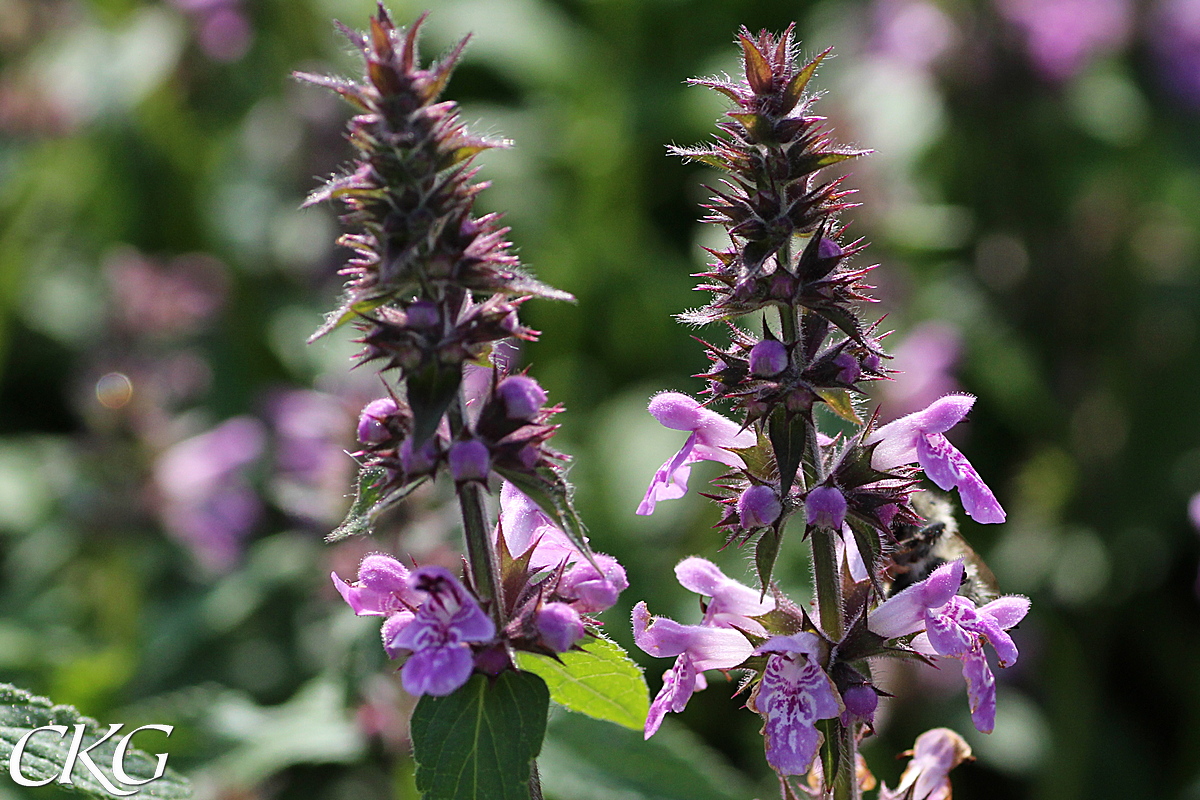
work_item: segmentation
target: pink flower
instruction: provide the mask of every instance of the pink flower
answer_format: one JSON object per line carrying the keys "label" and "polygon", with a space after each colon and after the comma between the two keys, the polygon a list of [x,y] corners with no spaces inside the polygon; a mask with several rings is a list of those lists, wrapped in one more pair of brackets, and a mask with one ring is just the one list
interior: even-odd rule
{"label": "pink flower", "polygon": [[815,726],[818,720],[840,716],[843,710],[835,685],[819,664],[818,657],[820,639],[813,633],[802,632],[789,636],[775,636],[755,651],[755,655],[770,654],[754,703],[756,709],[763,717],[767,761],[780,775],[805,775],[808,771],[824,738]]}
{"label": "pink flower", "polygon": [[774,598],[760,599],[759,592],[727,577],[717,566],[702,558],[692,557],[681,562],[675,569],[677,578],[684,587],[711,598],[701,625],[683,625],[667,618],[651,617],[644,602],[638,603],[633,612],[634,641],[648,654],[659,657],[677,656],[674,666],[665,673],[663,686],[651,705],[645,728],[645,737],[649,738],[657,731],[667,711],[681,712],[694,692],[706,688],[703,672],[710,669],[728,670],[737,667],[753,654],[753,647],[742,631],[764,637],[766,630],[753,618],[774,609]]}
{"label": "pink flower", "polygon": [[742,460],[729,449],[752,447],[756,441],[754,432],[743,429],[736,423],[702,406],[695,400],[681,393],[665,392],[654,397],[649,404],[649,411],[659,422],[668,428],[691,432],[682,448],[657,471],[636,513],[640,515],[651,515],[658,500],[679,498],[685,494],[692,464],[701,460],[715,461],[737,469],[744,466]]}
{"label": "pink flower", "polygon": [[876,470],[886,471],[904,464],[919,462],[926,475],[944,491],[957,486],[965,512],[980,523],[999,523],[1006,519],[1005,513],[993,494],[963,454],[952,445],[943,434],[964,418],[976,399],[966,394],[952,394],[941,398],[924,409],[882,426],[863,441],[865,445],[875,445],[871,464]]}

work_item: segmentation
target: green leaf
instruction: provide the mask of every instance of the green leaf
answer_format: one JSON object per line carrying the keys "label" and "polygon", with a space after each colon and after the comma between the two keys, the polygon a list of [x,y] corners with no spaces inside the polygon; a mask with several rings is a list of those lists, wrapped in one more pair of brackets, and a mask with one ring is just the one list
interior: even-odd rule
{"label": "green leaf", "polygon": [[[153,800],[173,800],[190,797],[191,789],[188,780],[168,768],[155,780],[158,758],[130,746],[121,766],[127,776],[137,781],[150,780],[141,786],[124,783],[114,771],[114,756],[123,739],[136,728],[120,729],[87,754],[104,777],[103,781],[88,768],[82,759],[75,760],[69,783],[58,783],[67,761],[78,725],[84,726],[80,750],[85,750],[105,737],[109,730],[92,719],[84,717],[73,706],[55,705],[49,699],[36,696],[9,684],[0,684],[0,764],[8,765],[18,743],[34,729],[50,725],[65,726],[66,734],[60,737],[56,731],[41,731],[26,739],[19,765],[22,775],[30,780],[43,781],[49,778],[54,785],[100,797],[122,797],[137,791],[137,797]],[[162,741],[163,732],[146,731],[137,735],[143,741]]]}
{"label": "green leaf", "polygon": [[538,762],[546,795],[559,800],[740,800],[761,795],[721,755],[708,747],[684,726],[669,717],[651,739],[644,741],[642,733],[610,725],[579,714],[556,714],[551,719],[546,743]]}
{"label": "green leaf", "polygon": [[493,679],[477,674],[453,694],[444,697],[422,696],[411,719],[411,731],[416,763],[416,784],[425,800],[528,800],[531,762],[540,751],[545,732],[550,693],[542,679],[528,672],[505,671]]}
{"label": "green leaf", "polygon": [[769,588],[772,572],[779,550],[782,533],[777,527],[772,527],[765,530],[758,539],[755,546],[755,564],[761,589],[764,594]]}
{"label": "green leaf", "polygon": [[848,391],[843,389],[823,388],[817,388],[816,392],[826,403],[833,412],[843,419],[857,425],[862,425],[862,421],[855,411],[851,397]]}
{"label": "green leaf", "polygon": [[793,483],[804,453],[806,441],[806,427],[804,418],[799,415],[790,415],[781,404],[771,415],[769,419],[768,430],[779,470],[782,494],[786,495]]}
{"label": "green leaf", "polygon": [[582,650],[562,653],[559,660],[533,653],[521,652],[517,654],[518,667],[541,676],[549,688],[551,699],[573,711],[640,731],[645,723],[649,703],[647,687],[640,668],[619,645],[605,638],[596,638],[587,642]]}
{"label": "green leaf", "polygon": [[742,459],[748,473],[764,481],[769,481],[776,466],[769,440],[762,432],[757,432],[757,443],[753,447],[741,448],[727,448]]}
{"label": "green leaf", "polygon": [[353,297],[348,297],[339,308],[327,314],[321,326],[308,338],[308,344],[312,343],[346,323],[371,311],[387,302],[388,296],[387,294],[358,300]]}
{"label": "green leaf", "polygon": [[458,366],[449,367],[435,363],[425,364],[420,371],[406,375],[406,396],[413,414],[413,448],[420,447],[433,435],[451,403],[457,396],[462,377],[462,369]]}
{"label": "green leaf", "polygon": [[343,522],[332,532],[325,537],[325,541],[331,543],[353,536],[371,533],[374,524],[379,515],[404,499],[418,487],[424,483],[425,479],[416,480],[385,495],[383,491],[387,481],[387,470],[379,466],[366,466],[361,469],[356,484],[356,498]]}

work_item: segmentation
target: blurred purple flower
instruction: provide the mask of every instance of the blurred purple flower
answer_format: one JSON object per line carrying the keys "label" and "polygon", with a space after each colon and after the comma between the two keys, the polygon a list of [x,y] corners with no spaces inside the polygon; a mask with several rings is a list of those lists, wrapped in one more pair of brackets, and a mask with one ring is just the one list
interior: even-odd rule
{"label": "blurred purple flower", "polygon": [[635,642],[644,652],[657,657],[677,657],[674,666],[664,674],[662,688],[651,704],[644,731],[647,739],[657,731],[666,713],[681,712],[694,692],[707,687],[703,672],[710,669],[729,670],[739,665],[752,655],[753,647],[742,631],[765,637],[766,632],[762,625],[751,617],[767,613],[775,607],[774,598],[760,598],[759,592],[727,577],[717,566],[702,558],[689,557],[675,568],[677,578],[684,587],[710,598],[703,621],[698,625],[683,625],[667,618],[651,616],[644,602],[639,602],[632,613]]}
{"label": "blurred purple flower", "polygon": [[225,63],[236,61],[242,58],[248,50],[252,40],[252,29],[239,0],[170,0],[173,4],[191,18],[197,32],[197,41],[202,51],[212,60]]}
{"label": "blurred purple flower", "polygon": [[691,432],[682,448],[657,471],[636,513],[640,515],[648,515],[652,513],[658,500],[681,498],[686,492],[692,464],[701,460],[717,461],[731,467],[739,468],[743,466],[742,459],[728,449],[751,447],[756,443],[753,431],[743,429],[736,423],[702,406],[692,398],[676,392],[663,392],[651,399],[648,411],[662,424],[668,428]]}
{"label": "blurred purple flower", "polygon": [[874,19],[873,47],[876,51],[919,69],[927,69],[953,45],[958,37],[958,32],[950,18],[938,5],[927,0],[875,0],[872,8]]}
{"label": "blurred purple flower", "polygon": [[816,728],[816,721],[840,716],[843,710],[835,685],[818,663],[819,638],[813,633],[801,632],[790,636],[775,636],[754,651],[756,655],[769,654],[768,660],[754,701],[756,710],[763,716],[767,761],[780,775],[806,775],[822,742],[822,735]]}
{"label": "blurred purple flower", "polygon": [[954,376],[954,369],[961,355],[961,336],[956,326],[938,321],[928,321],[916,326],[896,347],[888,367],[899,372],[891,381],[877,382],[882,420],[886,422],[924,408],[942,396],[959,391],[960,387]]}
{"label": "blurred purple flower", "polygon": [[1130,34],[1132,10],[1129,0],[996,0],[998,11],[1021,31],[1033,66],[1047,79],[1058,82],[1070,79],[1084,69],[1092,59],[1124,48]]}
{"label": "blurred purple flower", "polygon": [[334,396],[307,390],[291,390],[278,393],[268,401],[267,412],[275,435],[272,486],[274,498],[281,508],[299,517],[323,523],[337,522],[345,512],[345,490],[355,463],[345,452],[349,414],[343,402]]}
{"label": "blurred purple flower", "polygon": [[918,736],[911,754],[912,758],[902,774],[899,785],[893,790],[882,784],[878,800],[951,800],[951,786],[948,773],[962,762],[973,758],[971,748],[959,734],[947,728],[934,728]]}
{"label": "blurred purple flower", "polygon": [[246,471],[263,453],[265,442],[263,425],[251,417],[235,417],[206,432],[174,445],[159,458],[154,468],[154,481],[162,499],[160,514],[167,531],[182,542],[205,569],[223,573],[233,567],[240,554],[243,540],[251,531],[261,515],[263,505],[246,477]]}
{"label": "blurred purple flower", "polygon": [[145,257],[132,248],[119,248],[106,258],[104,268],[117,326],[136,336],[179,336],[198,332],[205,327],[223,306],[227,292],[228,278],[224,265],[212,257],[198,252],[179,256],[165,266]]}
{"label": "blurred purple flower", "polygon": [[1162,81],[1169,91],[1190,107],[1200,109],[1200,0],[1160,0],[1153,9],[1147,35],[1156,65]]}
{"label": "blurred purple flower", "polygon": [[412,652],[401,671],[402,682],[406,691],[415,696],[429,695],[442,696],[450,694],[465,684],[473,670],[474,660],[470,645],[491,640],[495,635],[495,626],[476,601],[449,571],[442,567],[428,566],[414,571],[409,577],[409,587],[424,597],[412,621],[402,627],[389,643],[392,650]]}

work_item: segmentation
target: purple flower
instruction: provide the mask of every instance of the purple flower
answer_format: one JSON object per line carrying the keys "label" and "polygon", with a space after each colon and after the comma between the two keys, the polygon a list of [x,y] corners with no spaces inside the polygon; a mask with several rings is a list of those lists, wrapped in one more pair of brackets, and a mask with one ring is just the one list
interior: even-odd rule
{"label": "purple flower", "polygon": [[692,556],[676,566],[676,577],[684,587],[711,598],[701,625],[683,625],[667,618],[651,617],[644,602],[638,603],[633,612],[634,641],[648,654],[659,657],[677,656],[674,666],[665,673],[662,688],[651,704],[645,727],[645,737],[649,738],[657,731],[667,711],[681,712],[693,693],[706,687],[703,671],[711,669],[727,670],[738,666],[753,654],[753,648],[741,630],[760,636],[767,634],[762,625],[749,617],[767,613],[775,607],[773,598],[760,598],[759,592],[727,577],[717,566],[704,559]]}
{"label": "purple flower", "polygon": [[1076,75],[1096,56],[1115,51],[1124,46],[1131,28],[1132,9],[1129,0],[997,0],[998,10],[1024,33],[1030,58],[1037,70],[1050,80],[1063,81]]}
{"label": "purple flower", "polygon": [[911,754],[912,758],[902,774],[900,783],[894,791],[884,784],[881,788],[878,800],[948,800],[951,796],[951,786],[948,775],[950,771],[964,761],[972,758],[971,748],[963,738],[951,729],[937,728],[925,732],[918,736]]}
{"label": "purple flower", "polygon": [[1029,611],[1030,601],[1023,596],[1007,595],[978,608],[971,599],[954,594],[962,581],[964,563],[960,560],[940,566],[925,580],[913,585],[886,601],[871,613],[867,623],[870,630],[888,639],[921,631],[911,642],[912,648],[927,655],[940,655],[961,660],[967,685],[973,723],[982,732],[990,732],[994,726],[996,702],[995,680],[982,646],[987,642],[996,653],[1001,667],[1012,666],[1019,656],[1016,645],[1005,631],[1020,622]]}
{"label": "purple flower", "polygon": [[780,775],[803,775],[808,772],[823,738],[816,726],[817,720],[838,717],[843,711],[835,685],[819,664],[819,637],[807,631],[788,636],[775,636],[756,650],[755,654],[770,654],[754,702],[756,710],[763,716],[767,761]]}
{"label": "purple flower", "polygon": [[361,411],[357,428],[357,437],[359,442],[365,446],[378,445],[386,441],[391,435],[386,426],[387,419],[397,411],[397,404],[391,396],[377,399],[367,404]]}
{"label": "purple flower", "polygon": [[997,523],[1005,521],[1006,515],[993,494],[961,452],[952,445],[943,434],[961,420],[973,405],[975,398],[964,394],[952,394],[941,398],[923,410],[908,415],[879,428],[863,442],[867,445],[876,444],[871,464],[876,470],[886,471],[904,464],[919,462],[926,475],[944,491],[957,486],[965,512],[980,523]]}
{"label": "purple flower", "polygon": [[263,425],[255,419],[243,416],[231,419],[208,431],[178,443],[165,452],[154,466],[154,481],[163,499],[160,514],[167,530],[186,545],[201,565],[214,572],[223,572],[233,567],[240,554],[242,541],[251,531],[261,515],[262,504],[244,473],[263,453],[266,437]]}
{"label": "purple flower", "polygon": [[649,404],[649,412],[664,426],[677,430],[689,431],[690,435],[680,450],[657,471],[636,513],[640,515],[651,515],[658,500],[679,498],[685,494],[692,464],[701,460],[716,461],[735,468],[744,466],[742,460],[728,448],[752,447],[756,440],[753,431],[743,429],[736,423],[704,407],[688,396],[673,392],[664,392],[654,397]]}
{"label": "purple flower", "polygon": [[774,489],[769,486],[756,484],[748,487],[738,498],[737,507],[739,522],[743,528],[750,529],[765,527],[774,523],[779,517],[782,512],[782,505],[779,500]]}
{"label": "purple flower", "polygon": [[409,576],[408,587],[426,597],[411,622],[403,626],[385,646],[391,650],[412,652],[400,673],[405,691],[415,696],[428,695],[442,696],[450,694],[466,683],[473,669],[474,659],[469,644],[490,641],[495,635],[495,626],[475,600],[449,571],[442,567],[426,566],[415,571]]}
{"label": "purple flower", "polygon": [[564,564],[571,565],[564,573],[557,587],[558,594],[570,599],[576,611],[586,614],[597,613],[611,607],[628,584],[624,569],[613,557],[598,553],[594,553],[595,567],[586,560],[564,532],[553,523],[532,500],[510,483],[504,481],[501,491],[499,520],[496,535],[502,535],[511,556],[518,558],[531,550],[529,566],[535,570],[558,566]]}
{"label": "purple flower", "polygon": [[386,616],[403,611],[411,611],[420,604],[421,596],[409,586],[411,573],[404,565],[392,556],[381,553],[372,553],[363,558],[358,569],[358,580],[354,583],[346,583],[335,573],[331,573],[331,577],[339,593],[355,612],[359,616],[371,615]]}
{"label": "purple flower", "polygon": [[585,628],[577,611],[569,604],[558,602],[545,603],[538,611],[535,623],[544,644],[556,652],[565,652],[585,635]]}
{"label": "purple flower", "polygon": [[847,502],[840,490],[833,486],[822,485],[813,488],[808,494],[806,501],[806,511],[808,524],[827,528],[836,532],[840,532],[844,523],[847,510]]}

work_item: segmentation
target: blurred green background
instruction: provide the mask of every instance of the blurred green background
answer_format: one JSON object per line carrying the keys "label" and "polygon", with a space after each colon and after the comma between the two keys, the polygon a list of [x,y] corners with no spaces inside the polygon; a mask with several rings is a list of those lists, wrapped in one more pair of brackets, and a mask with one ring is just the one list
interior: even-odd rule
{"label": "blurred green background", "polygon": [[[680,443],[643,411],[654,390],[698,391],[703,352],[670,315],[701,303],[689,275],[703,267],[700,246],[720,239],[697,223],[710,172],[665,156],[664,144],[704,141],[724,104],[684,79],[737,69],[734,30],[796,24],[807,54],[835,45],[815,84],[838,140],[877,151],[851,169],[861,207],[849,215],[851,234],[865,237],[901,378],[879,394],[892,418],[957,387],[980,398],[958,442],[1010,511],[1007,525],[963,527],[1008,591],[1032,595],[1035,609],[1017,633],[1021,662],[1001,673],[999,724],[990,738],[971,730],[958,670],[889,671],[885,686],[894,693],[865,752],[876,775],[895,785],[901,752],[924,728],[947,724],[969,737],[979,759],[954,774],[958,798],[1200,798],[1200,546],[1187,509],[1200,487],[1200,342],[1200,0],[826,0],[817,3],[738,0],[443,0],[433,5],[423,44],[432,56],[472,30],[475,37],[448,91],[479,130],[513,138],[513,149],[484,154],[482,210],[503,210],[523,258],[543,280],[576,294],[577,306],[530,302],[527,319],[545,333],[522,357],[566,412],[557,444],[577,458],[571,473],[594,546],[623,560],[632,588],[605,618],[610,634],[630,646],[627,610],[643,598],[654,612],[694,623],[699,610],[669,571],[682,556],[703,553],[748,580],[743,552],[720,553],[714,508],[696,496],[663,504],[651,519],[632,515],[651,473]],[[415,498],[373,541],[322,545],[347,504],[354,415],[381,388],[365,370],[349,371],[349,333],[304,345],[339,289],[336,210],[296,210],[306,193],[350,156],[340,131],[349,112],[334,97],[291,80],[291,70],[358,74],[356,61],[330,19],[362,29],[373,6],[364,0],[0,0],[0,677],[109,722],[176,724],[170,765],[194,777],[198,798],[350,798],[412,795],[403,695],[378,646],[377,622],[352,617],[326,578],[332,569],[347,577],[371,548],[453,566],[458,531],[444,486]],[[542,763],[548,795],[563,800],[773,797],[754,718],[718,677],[648,746],[635,734],[556,715]],[[795,545],[779,571],[784,586],[804,598],[808,571]],[[0,798],[56,794],[0,782]],[[404,24],[426,7],[406,0],[389,6]],[[643,659],[653,692],[667,663]]]}

